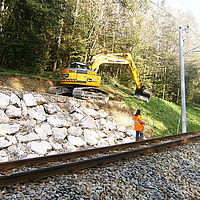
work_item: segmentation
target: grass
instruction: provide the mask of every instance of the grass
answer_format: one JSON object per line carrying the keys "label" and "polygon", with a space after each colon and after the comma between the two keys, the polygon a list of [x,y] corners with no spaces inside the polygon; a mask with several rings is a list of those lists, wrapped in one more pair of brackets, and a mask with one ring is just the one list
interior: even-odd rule
{"label": "grass", "polygon": [[[148,129],[153,130],[154,137],[159,137],[168,135],[177,134],[177,129],[179,134],[182,132],[181,121],[181,106],[172,103],[153,96],[152,97],[149,103],[138,99],[134,97],[134,89],[127,88],[116,84],[112,90],[112,96],[121,96],[121,101],[128,105],[134,113],[138,108],[142,110],[141,114],[148,125]],[[200,130],[200,104],[193,104],[191,105],[187,105],[187,131]],[[103,87],[109,89],[108,85]]]}
{"label": "grass", "polygon": [[0,67],[0,74],[12,75],[19,76],[25,76],[38,79],[50,80],[54,81],[58,81],[59,77],[59,72],[54,72],[56,73],[51,72],[47,72],[36,74],[32,74],[27,72],[14,70],[6,70]]}
{"label": "grass", "polygon": [[[141,102],[141,100],[136,99],[133,97],[128,97],[123,101],[130,106],[133,111],[139,108],[142,110],[142,114],[145,121],[153,128],[154,132],[154,136],[164,136],[174,134],[177,134],[178,125],[181,119],[181,106],[173,104],[173,103],[154,97],[152,97],[150,102],[149,103],[145,102]],[[200,130],[200,115],[199,108],[200,110],[200,105],[193,105],[187,107],[187,131]],[[178,132],[181,133],[182,128],[180,123],[179,131]]]}

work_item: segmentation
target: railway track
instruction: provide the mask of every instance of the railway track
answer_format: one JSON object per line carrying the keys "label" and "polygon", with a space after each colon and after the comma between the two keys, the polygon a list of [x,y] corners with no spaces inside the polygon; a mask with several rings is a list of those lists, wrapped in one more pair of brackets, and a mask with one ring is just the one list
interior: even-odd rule
{"label": "railway track", "polygon": [[135,142],[116,145],[85,150],[67,153],[26,159],[0,163],[0,170],[1,174],[3,174],[0,178],[0,187],[1,187],[13,184],[26,182],[40,179],[46,177],[60,174],[65,173],[72,173],[86,168],[99,166],[104,165],[108,163],[127,159],[134,156],[141,155],[145,155],[151,153],[158,152],[164,149],[191,142],[196,141],[200,139],[200,130],[196,131],[163,137]]}

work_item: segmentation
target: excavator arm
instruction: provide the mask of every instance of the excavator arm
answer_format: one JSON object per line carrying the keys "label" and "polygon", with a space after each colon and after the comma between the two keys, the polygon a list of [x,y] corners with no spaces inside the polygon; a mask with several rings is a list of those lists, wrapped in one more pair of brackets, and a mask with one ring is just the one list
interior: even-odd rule
{"label": "excavator arm", "polygon": [[118,64],[127,65],[134,81],[136,85],[137,89],[136,88],[135,96],[138,98],[149,102],[151,96],[151,92],[145,90],[145,86],[144,86],[142,81],[139,76],[139,74],[133,61],[132,57],[130,53],[113,53],[111,54],[99,54],[93,57],[91,61],[92,62],[88,64],[89,68],[97,73],[101,64]]}

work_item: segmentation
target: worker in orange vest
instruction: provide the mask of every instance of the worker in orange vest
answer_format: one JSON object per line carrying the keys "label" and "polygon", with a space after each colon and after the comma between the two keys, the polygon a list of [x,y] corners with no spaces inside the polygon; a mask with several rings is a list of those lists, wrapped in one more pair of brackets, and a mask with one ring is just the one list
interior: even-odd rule
{"label": "worker in orange vest", "polygon": [[139,109],[138,109],[134,116],[134,123],[136,134],[136,141],[143,140],[143,134],[145,122],[143,120],[142,116],[140,114],[141,110]]}

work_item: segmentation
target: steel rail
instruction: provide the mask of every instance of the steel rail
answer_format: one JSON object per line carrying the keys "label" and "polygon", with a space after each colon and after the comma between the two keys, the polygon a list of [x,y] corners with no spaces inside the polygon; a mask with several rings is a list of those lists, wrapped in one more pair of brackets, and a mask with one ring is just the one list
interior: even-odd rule
{"label": "steel rail", "polygon": [[161,137],[145,140],[134,142],[127,143],[109,146],[101,147],[90,149],[65,153],[52,155],[45,156],[32,158],[17,160],[5,162],[1,162],[0,165],[0,169],[1,171],[20,167],[25,166],[30,166],[34,164],[40,164],[50,162],[66,161],[67,160],[77,158],[82,156],[92,155],[100,153],[105,153],[111,151],[117,150],[121,150],[127,148],[131,148],[136,147],[141,145],[145,145],[162,141],[172,139],[193,135],[200,133],[200,130],[199,130],[194,131],[180,134]]}
{"label": "steel rail", "polygon": [[64,164],[46,168],[33,170],[25,172],[18,173],[4,176],[0,176],[0,187],[1,187],[13,184],[26,182],[36,180],[50,176],[61,174],[66,174],[74,172],[91,167],[94,167],[104,165],[108,163],[127,159],[134,156],[141,155],[146,155],[146,154],[158,152],[164,149],[187,143],[194,141],[196,141],[200,139],[200,135],[196,135],[198,136],[193,136],[185,138],[183,138],[179,140],[172,141],[161,144],[153,145],[149,147],[145,147],[133,150],[113,154],[86,160],[75,162]]}

